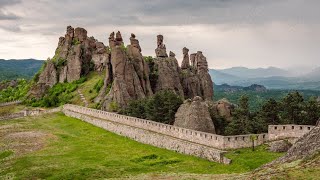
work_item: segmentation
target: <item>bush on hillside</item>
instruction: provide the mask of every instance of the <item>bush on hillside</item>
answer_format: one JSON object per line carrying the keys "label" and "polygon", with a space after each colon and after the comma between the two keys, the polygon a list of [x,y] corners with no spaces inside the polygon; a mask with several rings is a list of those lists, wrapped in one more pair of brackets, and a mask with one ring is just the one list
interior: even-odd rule
{"label": "bush on hillside", "polygon": [[169,124],[173,124],[174,120],[175,114],[178,109],[183,102],[181,97],[180,97],[173,92],[171,91],[160,91],[155,94],[151,97],[144,99],[137,100],[130,102],[128,106],[123,110],[123,113],[127,115],[136,117],[143,118],[155,121]]}
{"label": "bush on hillside", "polygon": [[72,92],[74,92],[77,88],[79,84],[83,83],[86,79],[87,78],[83,77],[76,81],[74,81],[70,83],[59,83],[55,85],[51,88],[49,90],[45,96],[38,100],[33,98],[33,99],[26,100],[25,103],[34,107],[57,107],[61,105],[69,103],[70,101],[73,97]]}
{"label": "bush on hillside", "polygon": [[31,85],[30,81],[28,81],[24,79],[18,79],[18,85],[14,87],[7,87],[7,88],[0,91],[0,102],[8,102],[18,100],[23,100],[25,97],[29,90]]}

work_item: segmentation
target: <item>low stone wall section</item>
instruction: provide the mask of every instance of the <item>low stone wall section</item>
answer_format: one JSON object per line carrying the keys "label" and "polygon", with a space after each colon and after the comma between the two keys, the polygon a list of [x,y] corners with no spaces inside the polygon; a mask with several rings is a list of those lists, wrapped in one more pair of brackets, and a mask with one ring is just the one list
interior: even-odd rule
{"label": "low stone wall section", "polygon": [[24,112],[20,112],[18,113],[14,113],[3,116],[0,116],[0,120],[6,120],[19,118],[24,117]]}
{"label": "low stone wall section", "polygon": [[4,120],[15,119],[27,116],[36,116],[45,114],[52,113],[60,112],[62,109],[62,107],[60,107],[56,108],[47,110],[41,110],[37,109],[33,110],[24,110],[20,112],[16,113],[12,113],[4,116],[0,116],[0,120]]}
{"label": "low stone wall section", "polygon": [[[224,150],[225,149],[234,149],[252,146],[251,135],[223,136],[215,134],[208,133],[187,129],[170,125],[143,119],[127,116],[117,114],[99,110],[92,109],[74,105],[66,104],[63,108],[71,111],[98,118],[131,126],[159,133],[177,138],[189,141],[203,145],[215,148]],[[268,134],[257,134],[257,140],[255,141],[255,145],[260,145],[264,143],[268,140]]]}
{"label": "low stone wall section", "polygon": [[79,119],[96,126],[117,134],[123,136],[127,137],[139,142],[174,151],[181,153],[195,156],[209,160],[226,164],[230,164],[232,161],[222,155],[226,152],[211,147],[191,142],[170,136],[134,126],[128,125],[118,122],[100,118],[96,116],[92,116],[88,115],[88,109],[84,109],[82,113],[76,111],[80,111],[81,108],[67,105],[62,109],[65,115]]}
{"label": "low stone wall section", "polygon": [[293,138],[297,138],[301,137],[305,134],[312,130],[315,126],[305,125],[294,125],[290,124],[288,125],[269,125],[268,128],[268,135],[269,141],[279,140],[280,139]]}
{"label": "low stone wall section", "polygon": [[0,103],[0,107],[12,105],[20,104],[22,101],[14,101],[10,102]]}

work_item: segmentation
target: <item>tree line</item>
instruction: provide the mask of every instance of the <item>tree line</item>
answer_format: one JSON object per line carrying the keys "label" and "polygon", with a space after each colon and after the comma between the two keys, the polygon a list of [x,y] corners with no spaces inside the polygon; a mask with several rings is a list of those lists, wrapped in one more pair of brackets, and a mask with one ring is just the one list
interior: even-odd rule
{"label": "tree line", "polygon": [[268,99],[261,105],[257,111],[249,111],[249,98],[247,95],[243,95],[239,98],[238,103],[238,107],[234,111],[232,115],[233,116],[232,120],[228,122],[225,118],[221,117],[216,118],[217,120],[215,123],[217,128],[219,128],[220,134],[227,135],[231,135],[257,133],[262,133],[267,132],[268,125],[288,124],[309,125],[315,125],[320,117],[320,106],[318,101],[316,97],[311,97],[307,100],[305,100],[302,94],[296,91],[289,93],[284,97],[280,100],[276,100],[272,98]]}

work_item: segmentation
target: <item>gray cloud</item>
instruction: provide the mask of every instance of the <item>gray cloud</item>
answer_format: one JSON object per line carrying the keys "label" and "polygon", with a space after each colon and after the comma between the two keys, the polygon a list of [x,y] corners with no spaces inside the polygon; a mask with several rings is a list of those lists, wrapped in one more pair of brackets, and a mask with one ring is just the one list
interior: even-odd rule
{"label": "gray cloud", "polygon": [[15,20],[20,19],[20,17],[12,13],[6,13],[2,10],[0,8],[0,20]]}
{"label": "gray cloud", "polygon": [[21,3],[21,0],[1,0],[0,3],[0,8],[5,6],[12,5],[16,4]]}
{"label": "gray cloud", "polygon": [[[191,0],[93,0],[89,1],[83,0],[73,1],[75,0],[0,0],[0,17],[1,23],[0,28],[8,32],[12,36],[22,35],[29,38],[26,43],[36,44],[44,43],[40,54],[32,54],[25,50],[29,57],[38,57],[43,59],[53,54],[59,36],[64,34],[67,25],[85,27],[91,35],[106,43],[108,34],[115,30],[121,30],[125,39],[133,32],[138,36],[145,55],[154,55],[155,41],[155,36],[160,33],[164,34],[168,50],[174,51],[179,59],[182,47],[187,46],[193,51],[201,50],[205,53],[211,67],[246,66],[267,66],[271,65],[285,67],[301,63],[316,64],[319,58],[318,51],[320,44],[320,13],[318,9],[320,1],[314,0],[305,1],[301,0],[202,0],[195,1]],[[37,38],[43,38],[39,42]],[[14,48],[12,43],[12,53]]]}

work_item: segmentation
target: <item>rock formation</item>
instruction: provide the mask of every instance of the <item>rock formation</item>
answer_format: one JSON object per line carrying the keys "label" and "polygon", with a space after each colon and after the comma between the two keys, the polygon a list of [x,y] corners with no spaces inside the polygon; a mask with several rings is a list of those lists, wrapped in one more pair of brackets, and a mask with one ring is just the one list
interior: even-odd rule
{"label": "rock formation", "polygon": [[155,49],[156,57],[168,57],[167,53],[166,52],[166,47],[164,43],[163,45],[163,35],[158,35],[157,38],[157,48]]}
{"label": "rock formation", "polygon": [[173,55],[173,53],[171,53],[171,57],[158,57],[154,59],[155,67],[154,69],[157,69],[158,77],[154,91],[155,92],[161,91],[164,90],[171,90],[181,97],[184,98],[184,94],[182,85],[181,84],[180,75],[180,71],[181,71],[177,60]]}
{"label": "rock formation", "polygon": [[92,37],[87,37],[87,31],[82,28],[74,28],[68,25],[67,31],[64,37],[59,38],[58,46],[52,59],[47,60],[47,63],[44,69],[39,76],[39,80],[36,86],[30,94],[36,94],[37,96],[41,96],[41,92],[46,92],[40,88],[45,88],[51,87],[55,84],[59,82],[71,82],[80,79],[81,76],[88,74],[90,70],[102,71],[105,68],[108,61],[110,52],[108,52],[108,48],[101,42],[99,42]]}
{"label": "rock formation", "polygon": [[278,163],[291,162],[298,159],[301,159],[309,157],[316,153],[320,151],[320,126],[316,126],[316,127],[311,130],[311,131],[304,135],[296,141],[293,145],[288,151],[286,155],[274,161],[273,163]]}
{"label": "rock formation", "polygon": [[[124,48],[123,40],[120,32],[115,33],[111,33],[109,39],[109,45],[111,48],[111,61],[106,63],[106,78],[104,86],[95,101],[98,102],[102,99],[104,99],[104,105],[103,108],[107,110],[111,102],[115,102],[121,107],[126,106],[129,101],[150,96],[155,93],[164,90],[170,90],[174,92],[182,98],[192,98],[196,96],[200,96],[207,100],[211,101],[213,97],[213,85],[208,73],[208,68],[206,59],[199,50],[195,57],[196,62],[191,68],[187,48],[183,48],[184,57],[182,69],[180,68],[174,53],[170,51],[169,58],[165,47],[163,35],[158,35],[157,38],[156,58],[151,58],[153,60],[145,61],[141,53],[141,48],[139,42],[134,34],[131,34],[130,41],[130,45]],[[104,98],[103,97],[108,86],[111,86],[111,90],[108,95]],[[152,75],[152,81],[148,78]],[[212,88],[210,92],[209,88]]]}
{"label": "rock formation", "polygon": [[141,53],[141,49],[139,43],[134,34],[131,34],[130,43],[132,43],[125,48],[124,46],[122,37],[120,32],[118,30],[114,39],[114,33],[110,33],[109,41],[111,49],[111,62],[107,66],[107,72],[106,79],[103,90],[107,88],[105,87],[111,86],[110,92],[104,97],[103,109],[108,110],[112,109],[115,104],[120,107],[126,106],[131,100],[140,99],[153,94],[151,88],[149,78],[149,70],[147,65],[145,62]]}
{"label": "rock formation", "polygon": [[190,56],[191,60],[191,67],[190,64],[189,57],[188,53],[189,51],[186,47],[184,48],[183,49],[183,59],[181,68],[182,70],[181,76],[183,88],[184,88],[184,93],[185,97],[191,98],[196,96],[200,96],[204,98],[205,100],[212,101],[213,99],[213,82],[212,82],[210,74],[208,72],[208,65],[206,59],[203,55],[201,51],[199,51],[195,54],[191,54]]}
{"label": "rock formation", "polygon": [[163,35],[158,35],[157,38],[156,58],[144,58],[142,54],[142,49],[134,33],[132,33],[130,39],[130,45],[125,46],[120,32],[112,32],[109,37],[109,47],[98,41],[93,37],[88,37],[86,29],[80,28],[75,28],[68,26],[64,37],[60,37],[54,57],[46,62],[46,65],[40,75],[36,85],[31,90],[29,94],[34,97],[42,97],[46,90],[58,83],[71,82],[77,80],[86,75],[91,71],[101,71],[105,70],[105,77],[104,84],[94,102],[102,104],[102,109],[106,110],[110,110],[110,105],[118,107],[125,107],[130,101],[147,97],[163,90],[170,90],[174,92],[182,98],[191,98],[199,96],[208,101],[211,101],[213,97],[213,85],[208,72],[208,67],[206,59],[200,51],[196,54],[191,55],[192,61],[190,66],[189,51],[187,48],[183,48],[183,58],[182,67],[180,68],[174,53],[170,51],[169,57],[167,53]]}
{"label": "rock formation", "polygon": [[274,141],[269,143],[269,151],[274,152],[287,152],[292,145],[289,141],[285,140],[280,140],[278,141]]}
{"label": "rock formation", "polygon": [[210,109],[214,112],[212,113],[218,116],[223,117],[228,121],[231,121],[232,117],[232,113],[234,112],[235,106],[235,105],[231,103],[226,99],[224,99],[226,98],[222,99],[210,104]]}
{"label": "rock formation", "polygon": [[189,50],[189,48],[188,50],[185,46],[183,49],[183,58],[181,66],[181,69],[186,69],[190,68],[189,53],[188,55]]}
{"label": "rock formation", "polygon": [[10,81],[4,81],[0,82],[0,91],[1,91],[9,87],[15,88],[14,87],[18,86],[18,80],[12,80]]}
{"label": "rock formation", "polygon": [[210,75],[208,72],[208,66],[206,58],[202,53],[201,51],[198,51],[195,58],[195,66],[197,71],[196,71],[199,77],[200,81],[202,97],[207,100],[212,100],[213,98],[213,83]]}
{"label": "rock formation", "polygon": [[53,62],[49,60],[48,62],[47,60],[46,66],[42,73],[40,74],[38,83],[43,84],[45,84],[51,87],[57,83],[58,82],[57,71],[57,70],[55,66],[54,62]]}
{"label": "rock formation", "polygon": [[175,120],[174,125],[176,126],[199,131],[211,133],[215,133],[215,130],[213,122],[210,116],[209,109],[208,105],[207,104],[201,97],[197,96],[192,99],[193,100],[189,99],[184,101],[184,102],[179,108],[175,116]]}

